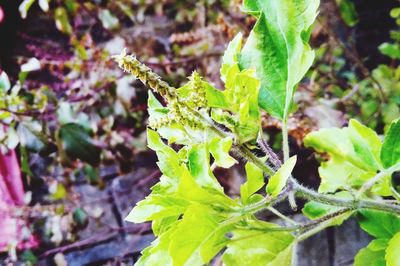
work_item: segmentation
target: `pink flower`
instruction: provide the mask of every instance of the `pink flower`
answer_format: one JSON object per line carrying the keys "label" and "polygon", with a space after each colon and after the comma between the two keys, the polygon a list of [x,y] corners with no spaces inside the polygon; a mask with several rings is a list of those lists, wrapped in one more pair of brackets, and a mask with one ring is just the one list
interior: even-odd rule
{"label": "pink flower", "polygon": [[15,207],[22,206],[24,203],[24,190],[22,181],[20,168],[15,151],[12,150],[5,154],[0,153],[0,251],[6,251],[7,248],[15,243],[19,249],[35,248],[38,244],[38,240],[32,235],[23,232],[29,232],[29,230],[23,230],[28,226],[23,219],[12,217],[12,212]]}

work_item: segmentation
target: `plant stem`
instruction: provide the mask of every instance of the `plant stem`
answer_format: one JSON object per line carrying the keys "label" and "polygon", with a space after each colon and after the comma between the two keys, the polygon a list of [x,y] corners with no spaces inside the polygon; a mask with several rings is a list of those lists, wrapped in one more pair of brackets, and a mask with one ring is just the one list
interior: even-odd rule
{"label": "plant stem", "polygon": [[288,130],[287,126],[288,120],[286,117],[282,122],[282,146],[284,158],[284,162],[286,162],[289,158],[289,142],[288,138],[289,138],[288,134]]}
{"label": "plant stem", "polygon": [[288,222],[293,225],[297,225],[299,224],[292,219],[283,214],[276,209],[271,206],[270,206],[266,208],[280,218]]}
{"label": "plant stem", "polygon": [[400,163],[381,171],[375,176],[371,179],[364,183],[362,187],[360,188],[358,192],[358,197],[366,191],[372,188],[375,184],[376,183],[386,176],[391,174],[396,171],[400,169]]}
{"label": "plant stem", "polygon": [[344,208],[336,212],[329,214],[318,219],[312,221],[306,224],[300,226],[300,232],[303,232],[297,237],[297,241],[302,241],[319,232],[323,230],[331,225],[332,220],[338,218],[338,217],[348,215],[349,211],[350,212],[354,210],[348,208]]}
{"label": "plant stem", "polygon": [[268,158],[276,168],[277,169],[279,169],[280,168],[282,164],[278,156],[277,155],[268,144],[266,140],[260,136],[257,142],[262,150],[267,154]]}
{"label": "plant stem", "polygon": [[389,212],[394,213],[400,216],[400,206],[383,202],[377,201],[367,200],[347,199],[343,199],[332,196],[331,195],[321,194],[311,189],[309,189],[299,184],[292,179],[294,186],[294,190],[296,191],[296,195],[302,198],[333,206],[345,207],[353,209],[371,209]]}

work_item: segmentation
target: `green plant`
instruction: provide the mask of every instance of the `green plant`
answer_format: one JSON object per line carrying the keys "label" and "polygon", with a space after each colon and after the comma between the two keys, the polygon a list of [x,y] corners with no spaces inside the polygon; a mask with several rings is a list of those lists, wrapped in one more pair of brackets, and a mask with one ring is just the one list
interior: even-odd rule
{"label": "green plant", "polygon": [[[122,69],[134,75],[166,100],[164,106],[150,91],[148,100],[149,126],[147,133],[148,146],[156,152],[159,160],[158,165],[163,174],[149,196],[138,204],[127,217],[128,221],[139,223],[151,221],[156,240],[145,250],[136,265],[203,265],[209,263],[218,253],[223,253],[222,259],[226,265],[291,265],[295,260],[295,247],[297,243],[330,226],[340,225],[343,221],[354,215],[358,217],[361,227],[376,239],[358,253],[355,259],[355,265],[399,265],[400,229],[400,206],[398,201],[389,200],[383,197],[399,198],[392,176],[400,167],[400,120],[394,121],[388,129],[383,142],[374,131],[355,120],[351,120],[348,127],[324,129],[308,134],[304,144],[330,156],[329,160],[321,164],[319,171],[322,181],[318,192],[301,185],[291,174],[296,162],[296,156],[290,157],[288,141],[287,120],[293,108],[293,92],[313,62],[314,53],[308,44],[312,24],[317,14],[319,0],[271,1],[244,0],[243,8],[246,12],[256,17],[257,21],[246,42],[242,48],[242,35],[238,35],[231,41],[224,55],[221,71],[221,78],[226,86],[222,92],[193,72],[187,84],[177,89],[170,86],[134,56],[124,53],[114,57]],[[284,163],[282,163],[262,137],[260,111],[259,106],[282,121]],[[229,197],[217,180],[213,171],[216,167],[231,168],[238,160],[244,161],[247,181],[240,186],[240,198]],[[297,223],[273,208],[276,204],[288,200],[292,208],[296,209],[296,197],[308,200],[302,211],[311,220],[305,223]],[[261,220],[255,215],[262,210],[268,210],[286,220],[290,226],[282,226]],[[264,152],[262,157],[256,155],[258,148]]]}

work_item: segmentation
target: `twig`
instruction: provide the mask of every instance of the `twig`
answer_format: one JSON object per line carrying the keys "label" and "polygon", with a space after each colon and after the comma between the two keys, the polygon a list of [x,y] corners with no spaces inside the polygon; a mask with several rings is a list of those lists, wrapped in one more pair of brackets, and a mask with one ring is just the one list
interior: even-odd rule
{"label": "twig", "polygon": [[277,155],[268,144],[266,140],[264,138],[260,137],[259,137],[258,141],[257,141],[261,149],[265,152],[268,157],[269,160],[271,161],[273,165],[279,169],[280,168],[282,164],[278,156]]}

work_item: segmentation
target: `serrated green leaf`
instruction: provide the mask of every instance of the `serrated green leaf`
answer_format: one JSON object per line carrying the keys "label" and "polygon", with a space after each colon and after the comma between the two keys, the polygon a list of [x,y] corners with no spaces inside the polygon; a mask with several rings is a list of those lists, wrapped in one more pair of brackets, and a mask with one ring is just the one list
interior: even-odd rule
{"label": "serrated green leaf", "polygon": [[387,245],[387,240],[373,240],[368,246],[360,250],[355,257],[354,264],[354,266],[386,266],[385,257],[385,249]]}
{"label": "serrated green leaf", "polygon": [[256,140],[260,127],[260,113],[258,105],[258,97],[260,82],[255,76],[254,70],[245,70],[240,72],[238,67],[236,68],[231,68],[228,73],[227,80],[225,86],[226,88],[223,93],[229,106],[227,110],[234,114],[233,116],[229,115],[227,121],[222,120],[216,121],[222,123],[233,131],[239,139],[236,140],[240,143],[243,143]]}
{"label": "serrated green leaf", "polygon": [[231,107],[228,102],[223,92],[208,84],[205,88],[207,104],[208,107],[219,108],[225,109],[229,110]]}
{"label": "serrated green leaf", "polygon": [[258,104],[258,98],[260,83],[256,76],[254,69],[250,69],[240,70],[238,61],[242,40],[242,35],[238,34],[230,43],[224,55],[221,70],[221,78],[225,84],[225,89],[222,93],[215,89],[208,88],[206,91],[208,104],[209,107],[220,108],[226,111],[230,111],[225,113],[221,110],[212,110],[212,117],[218,122],[223,124],[234,132],[238,138],[237,141],[241,143],[251,141],[255,141],[260,128],[260,116]]}
{"label": "serrated green leaf", "polygon": [[212,172],[210,168],[210,159],[209,152],[206,145],[201,144],[192,146],[188,153],[188,165],[190,173],[194,178],[197,184],[198,184],[202,187],[207,188],[223,191],[223,189],[218,182]]}
{"label": "serrated green leaf", "polygon": [[228,240],[225,235],[233,226],[233,224],[223,223],[226,217],[220,215],[219,213],[204,205],[192,205],[186,212],[181,223],[179,223],[171,237],[169,252],[172,258],[173,265],[197,265],[201,266],[207,263],[226,245]]}
{"label": "serrated green leaf", "polygon": [[358,212],[358,220],[360,225],[362,229],[371,235],[377,238],[388,239],[392,238],[397,232],[400,232],[400,218],[393,214],[385,212],[369,210],[363,210]]}
{"label": "serrated green leaf", "polygon": [[221,73],[221,77],[222,81],[227,82],[228,73],[232,67],[237,68],[237,70],[239,70],[238,61],[238,56],[240,52],[240,50],[242,46],[242,34],[238,33],[234,38],[228,45],[228,46],[225,51],[222,60],[222,66],[220,71]]}
{"label": "serrated green leaf", "polygon": [[385,254],[386,264],[388,266],[399,266],[400,264],[400,232],[396,234],[395,234],[392,239],[391,238],[389,242],[386,251],[386,256]]}
{"label": "serrated green leaf", "polygon": [[[227,248],[223,255],[223,261],[226,266],[264,266],[266,265],[271,266],[290,266],[291,264],[294,242],[294,238],[290,233],[284,232],[272,232],[247,229],[237,229],[233,231],[233,237],[227,246]],[[267,228],[276,228],[278,226],[260,221]]]}
{"label": "serrated green leaf", "polygon": [[269,180],[266,188],[266,192],[273,197],[276,197],[281,192],[285,185],[293,170],[297,160],[297,156],[292,156],[294,157],[289,158],[281,167]]}
{"label": "serrated green leaf", "polygon": [[221,208],[229,208],[237,205],[237,203],[233,200],[224,194],[222,190],[218,189],[219,190],[206,187],[201,187],[195,180],[191,175],[188,170],[183,171],[180,177],[178,190],[177,191],[178,196],[185,199],[189,201],[198,202],[204,204],[212,204]]}
{"label": "serrated green leaf", "polygon": [[[380,140],[376,133],[361,124],[355,120],[350,120],[349,126],[341,129],[335,128],[328,128],[313,132],[306,136],[304,143],[306,147],[313,147],[319,152],[328,154],[330,158],[328,161],[322,163],[318,170],[321,177],[321,183],[318,191],[322,193],[332,193],[341,189],[347,190],[350,188],[358,189],[368,180],[374,177],[381,168],[381,161],[379,154],[382,145]],[[376,184],[372,188],[373,193],[384,196],[390,196],[392,193],[389,186],[389,175],[384,177]]]}
{"label": "serrated green leaf", "polygon": [[241,68],[247,69],[252,68],[256,69],[257,75],[261,82],[261,88],[259,98],[259,105],[273,116],[282,119],[286,118],[291,110],[292,100],[296,84],[301,80],[308,70],[314,59],[314,53],[308,44],[310,32],[310,28],[316,17],[319,0],[273,0],[268,1],[256,0],[245,0],[243,6],[245,11],[257,17],[257,21],[242,50],[239,59]]}
{"label": "serrated green leaf", "polygon": [[150,118],[155,120],[165,117],[163,116],[169,113],[168,108],[165,107],[157,100],[152,91],[149,90],[148,93],[148,110]]}
{"label": "serrated green leaf", "polygon": [[388,131],[385,136],[385,139],[381,149],[380,158],[384,167],[388,168],[395,165],[400,162],[400,120],[399,120],[392,122]]}
{"label": "serrated green leaf", "polygon": [[141,201],[136,205],[125,219],[127,221],[135,223],[141,223],[158,219],[179,215],[183,213],[186,209],[189,204],[187,201],[174,197],[166,195],[150,195],[145,199]]}
{"label": "serrated green leaf", "polygon": [[175,216],[169,216],[158,219],[154,219],[152,222],[152,229],[155,236],[159,236],[173,227],[178,223],[179,223],[179,219],[181,215],[177,215]]}
{"label": "serrated green leaf", "polygon": [[245,204],[247,203],[251,195],[252,195],[263,187],[265,183],[264,182],[264,178],[263,171],[258,167],[252,163],[251,162],[247,162],[245,166],[245,168],[247,180],[240,188],[240,193],[242,202]]}
{"label": "serrated green leaf", "polygon": [[218,137],[215,138],[214,138],[210,141],[209,146],[210,152],[214,158],[215,162],[214,162],[217,166],[225,168],[229,168],[238,162],[228,154],[231,148],[233,140],[229,137],[222,139]]}
{"label": "serrated green leaf", "polygon": [[101,149],[95,145],[91,137],[90,136],[81,125],[74,123],[68,123],[61,126],[58,135],[61,142],[61,146],[70,159],[74,160],[79,159],[83,161],[93,165],[97,165],[100,161]]}
{"label": "serrated green leaf", "polygon": [[167,266],[172,265],[172,260],[169,254],[168,249],[170,242],[171,236],[174,232],[175,228],[172,228],[161,235],[157,239],[153,241],[151,245],[142,251],[142,255],[139,260],[135,264],[135,266],[149,266],[147,265],[156,266]]}
{"label": "serrated green leaf", "polygon": [[358,157],[366,164],[371,166],[370,170],[375,170],[381,168],[380,164],[379,153],[381,149],[382,143],[379,137],[376,132],[369,128],[363,125],[356,120],[352,118],[349,123],[348,132],[349,130],[349,136],[351,141],[353,145],[354,150]]}
{"label": "serrated green leaf", "polygon": [[155,151],[159,160],[157,164],[163,174],[175,182],[170,182],[171,184],[173,183],[177,186],[177,180],[184,170],[184,168],[179,162],[180,160],[177,153],[170,147],[163,142],[159,134],[155,131],[148,129],[147,132],[147,137],[148,147]]}

